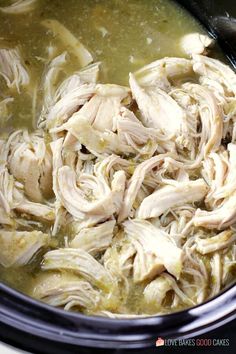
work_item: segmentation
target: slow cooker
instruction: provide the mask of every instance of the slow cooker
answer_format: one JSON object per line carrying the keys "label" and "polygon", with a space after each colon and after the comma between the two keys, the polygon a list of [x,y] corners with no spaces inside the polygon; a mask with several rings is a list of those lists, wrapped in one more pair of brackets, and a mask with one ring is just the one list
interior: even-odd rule
{"label": "slow cooker", "polygon": [[[67,312],[41,303],[18,292],[1,283],[0,288],[0,340],[16,347],[36,353],[64,353],[88,353],[95,348],[99,353],[122,351],[129,352],[134,349],[148,353],[150,347],[154,348],[157,337],[185,339],[203,335],[207,336],[210,331],[223,334],[225,325],[234,329],[236,313],[236,285],[231,286],[212,299],[191,309],[163,316],[156,316],[147,318],[129,319],[112,319],[93,316],[89,317],[78,313]],[[192,13],[207,29],[217,40],[230,61],[232,66],[236,67],[236,4],[234,0],[180,0],[179,3]],[[216,349],[213,353],[219,353]]]}

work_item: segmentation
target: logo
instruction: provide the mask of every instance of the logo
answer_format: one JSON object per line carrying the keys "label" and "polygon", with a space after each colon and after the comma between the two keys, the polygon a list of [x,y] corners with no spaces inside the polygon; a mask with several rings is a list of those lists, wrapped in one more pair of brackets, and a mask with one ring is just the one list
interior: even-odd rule
{"label": "logo", "polygon": [[160,346],[164,346],[165,344],[164,340],[162,338],[158,337],[158,339],[156,341],[156,347]]}
{"label": "logo", "polygon": [[218,346],[216,347],[223,346],[230,346],[230,339],[228,338],[219,338],[215,339],[207,338],[192,338],[184,339],[180,338],[180,339],[176,338],[164,339],[160,337],[156,340],[156,347],[164,346],[167,347],[173,347],[180,346],[178,347],[188,346],[205,347],[209,347]]}

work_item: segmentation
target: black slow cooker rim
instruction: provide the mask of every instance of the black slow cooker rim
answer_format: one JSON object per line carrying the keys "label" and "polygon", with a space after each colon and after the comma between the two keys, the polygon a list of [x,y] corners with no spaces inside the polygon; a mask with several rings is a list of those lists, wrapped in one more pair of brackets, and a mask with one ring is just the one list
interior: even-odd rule
{"label": "black slow cooker rim", "polygon": [[23,333],[28,333],[39,338],[72,345],[100,348],[137,348],[153,346],[157,337],[160,336],[166,338],[191,338],[210,331],[219,327],[231,321],[236,318],[236,285],[232,285],[213,298],[201,304],[186,310],[160,316],[126,319],[114,319],[96,316],[88,316],[78,313],[65,311],[61,309],[55,308],[29,297],[1,283],[0,288],[1,303],[0,306],[0,329],[2,324],[10,328]]}

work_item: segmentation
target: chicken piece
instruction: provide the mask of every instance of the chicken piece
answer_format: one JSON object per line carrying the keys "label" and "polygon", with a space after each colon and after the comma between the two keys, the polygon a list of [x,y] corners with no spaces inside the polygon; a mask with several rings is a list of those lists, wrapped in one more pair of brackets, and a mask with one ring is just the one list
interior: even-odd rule
{"label": "chicken piece", "polygon": [[133,279],[134,283],[140,283],[145,281],[149,281],[156,277],[158,275],[165,271],[165,268],[163,264],[163,261],[154,254],[153,254],[146,248],[140,247],[139,242],[133,241],[132,243],[135,248],[137,252],[134,258],[133,265]]}
{"label": "chicken piece", "polygon": [[48,101],[47,105],[49,106],[53,104],[55,93],[55,89],[58,77],[63,67],[66,63],[68,58],[68,55],[66,51],[55,57],[48,63],[45,74],[43,80],[43,86],[44,100]]}
{"label": "chicken piece", "polygon": [[[217,187],[213,195],[213,198],[220,200],[220,199],[230,197],[230,195],[236,191],[236,144],[231,143],[227,145],[227,150],[229,154],[228,160],[225,154],[222,157],[223,161],[222,162],[223,166],[221,165],[219,166],[218,167],[216,163],[216,173],[217,173],[215,177],[216,183],[218,179],[219,179],[218,174],[220,174],[220,179],[223,183],[220,185],[217,184]],[[217,170],[217,166],[219,170],[218,172]],[[218,155],[219,157],[219,152]],[[227,169],[227,174],[226,172]]]}
{"label": "chicken piece", "polygon": [[[201,138],[199,144],[198,151],[199,149],[199,155],[197,159],[199,161],[204,157],[205,157],[211,152],[216,150],[220,146],[223,133],[223,113],[222,109],[218,104],[214,95],[206,88],[200,85],[196,84],[188,83],[183,84],[183,89],[189,94],[198,102],[200,119],[201,119]],[[196,167],[199,162],[196,161],[194,165]]]}
{"label": "chicken piece", "polygon": [[92,125],[88,123],[87,119],[79,116],[75,125],[72,120],[64,124],[64,128],[72,135],[77,138],[79,143],[85,146],[89,151],[95,155],[104,154],[123,154],[128,155],[134,153],[133,148],[120,142],[119,138],[116,134],[111,131],[107,131],[101,132],[92,127]]}
{"label": "chicken piece", "polygon": [[36,6],[36,4],[38,0],[18,0],[14,2],[13,3],[13,4],[4,7],[0,7],[0,11],[7,14],[11,14],[15,15],[20,14],[24,14],[34,10]]}
{"label": "chicken piece", "polygon": [[81,69],[65,79],[58,87],[56,90],[54,97],[54,104],[66,95],[75,89],[84,84],[95,84],[97,81],[99,73],[100,62],[96,62]]}
{"label": "chicken piece", "polygon": [[52,142],[50,145],[52,153],[52,160],[53,170],[52,174],[53,184],[53,190],[56,198],[55,203],[55,220],[52,232],[52,235],[55,236],[58,232],[60,228],[65,222],[65,214],[66,214],[63,209],[60,197],[60,192],[58,182],[58,172],[59,168],[63,166],[63,161],[62,154],[64,138],[60,138]]}
{"label": "chicken piece", "polygon": [[87,171],[81,171],[77,178],[75,170],[68,166],[63,166],[62,155],[63,138],[56,141],[51,144],[53,152],[53,187],[57,200],[57,206],[63,205],[66,209],[77,221],[80,228],[75,232],[79,232],[82,228],[95,225],[110,218],[113,213],[118,213],[122,203],[124,193],[126,177],[124,171],[116,171],[109,179],[109,169],[116,163],[123,160],[116,156],[111,156],[99,163],[97,163],[91,172]]}
{"label": "chicken piece", "polygon": [[203,179],[198,179],[198,180],[186,182],[176,182],[176,185],[166,185],[157,190],[143,200],[139,208],[136,212],[136,217],[142,219],[146,219],[151,218],[158,217],[170,208],[176,207],[190,203],[198,202],[204,199],[205,195],[207,194],[208,188],[206,184]]}
{"label": "chicken piece", "polygon": [[1,50],[0,48],[0,76],[1,76],[5,79],[6,83],[9,88],[16,88],[19,94],[20,92],[20,88],[21,86],[26,87],[30,82],[30,78],[28,73],[22,62],[24,60],[22,60],[19,48],[11,49],[6,49],[2,48]]}
{"label": "chicken piece", "polygon": [[64,138],[61,138],[54,141],[50,144],[52,152],[53,159],[53,189],[55,196],[55,220],[52,232],[52,236],[56,236],[60,229],[62,227],[66,225],[68,221],[68,218],[72,218],[68,215],[67,210],[64,209],[63,204],[61,197],[59,185],[58,180],[58,172],[60,168],[67,164],[71,169],[75,169],[77,164],[79,167],[79,157],[74,151],[70,150],[67,151],[63,148]]}
{"label": "chicken piece", "polygon": [[55,219],[55,214],[53,208],[49,206],[43,204],[31,202],[23,198],[20,202],[16,202],[14,209],[22,214],[28,214],[33,216],[37,219],[43,222],[53,222]]}
{"label": "chicken piece", "polygon": [[[0,190],[0,224],[5,225],[13,225],[14,222],[13,222],[11,210],[12,208],[10,204],[8,199],[4,195],[1,189]],[[2,182],[1,179],[2,179],[0,175],[0,182]],[[11,188],[10,185],[9,187]]]}
{"label": "chicken piece", "polygon": [[192,236],[188,236],[187,240],[183,246],[184,258],[183,275],[180,280],[181,287],[186,294],[198,304],[202,303],[207,298],[208,294],[209,280],[208,267],[208,263],[206,258],[201,256],[196,250],[196,246],[195,242],[196,238],[195,234],[197,229],[192,228],[188,235],[194,235]]}
{"label": "chicken piece", "polygon": [[43,136],[37,133],[30,135],[26,132],[19,132],[19,134],[9,141],[10,147],[10,153],[8,159],[9,170],[14,177],[19,181],[23,183],[26,196],[35,202],[42,202],[45,198],[47,199],[53,197],[52,186],[52,168],[51,153],[45,143]]}
{"label": "chicken piece", "polygon": [[110,273],[93,257],[88,253],[82,249],[65,248],[63,249],[59,249],[47,252],[44,256],[42,267],[43,270],[69,270],[81,276],[86,280],[90,282],[96,286],[108,292],[112,291],[115,285],[115,279],[112,278]]}
{"label": "chicken piece", "polygon": [[91,83],[87,84],[85,83],[70,90],[63,94],[63,95],[51,108],[48,113],[47,118],[46,124],[48,129],[51,129],[60,126],[70,118],[79,108],[79,107],[84,105],[91,97],[95,91],[95,84]]}
{"label": "chicken piece", "polygon": [[134,152],[133,148],[128,146],[128,143],[123,145],[118,136],[114,133],[117,128],[117,118],[120,112],[124,100],[130,100],[129,91],[126,87],[115,85],[97,85],[95,94],[78,112],[74,114],[68,122],[61,127],[61,129],[69,130],[65,142],[65,146],[69,146],[72,136],[76,137],[81,144],[85,145],[87,149],[94,153],[121,153],[128,154]]}
{"label": "chicken piece", "polygon": [[204,255],[209,253],[218,251],[228,247],[236,241],[236,234],[231,230],[226,230],[216,235],[211,237],[205,238],[198,237],[196,240],[196,247],[197,251]]}
{"label": "chicken piece", "polygon": [[[81,175],[79,179],[79,183],[82,187],[78,187],[76,181],[76,176],[73,170],[67,166],[62,166],[58,172],[58,182],[60,190],[60,195],[62,203],[71,215],[78,219],[83,219],[86,214],[94,217],[95,224],[96,223],[110,217],[114,213],[117,211],[116,198],[117,198],[116,194],[117,190],[112,190],[106,182],[98,177],[90,175]],[[118,191],[122,198],[124,189],[125,175],[121,171],[123,180],[122,185],[122,190]]]}
{"label": "chicken piece", "polygon": [[145,301],[148,305],[151,305],[157,307],[157,308],[161,306],[167,292],[172,289],[171,285],[167,278],[162,275],[160,275],[146,286],[143,293]]}
{"label": "chicken piece", "polygon": [[96,62],[85,67],[74,73],[70,76],[65,79],[57,88],[55,92],[54,99],[54,104],[66,95],[75,89],[85,84],[94,84],[97,82],[98,78],[100,65],[101,63],[100,62]]}
{"label": "chicken piece", "polygon": [[124,159],[117,155],[113,154],[109,156],[104,158],[100,158],[96,161],[98,161],[94,166],[92,171],[98,176],[102,176],[107,182],[107,183],[111,183],[112,180],[115,172],[122,171],[126,173],[126,175],[130,175],[130,168],[132,168],[135,164],[135,163],[126,159]]}
{"label": "chicken piece", "polygon": [[11,225],[13,224],[13,220],[12,220],[10,215],[7,213],[6,212],[0,204],[0,224],[5,225]]}
{"label": "chicken piece", "polygon": [[160,154],[162,155],[155,156],[143,162],[138,165],[129,181],[125,192],[123,204],[120,213],[119,212],[118,222],[122,221],[128,217],[131,211],[133,204],[134,203],[139,190],[142,184],[147,173],[153,169],[162,165],[166,157],[171,155],[165,154]]}
{"label": "chicken piece", "polygon": [[187,122],[189,129],[188,128],[189,133],[194,134],[198,133],[197,132],[198,124],[198,116],[199,114],[198,109],[198,105],[195,99],[187,92],[183,89],[183,85],[179,88],[175,88],[170,92],[170,96],[180,105],[183,110],[185,110],[187,117]]}
{"label": "chicken piece", "polygon": [[137,103],[141,113],[141,118],[142,122],[146,127],[159,129],[163,133],[172,136],[178,135],[183,131],[185,123],[185,113],[177,103],[174,99],[173,99],[164,91],[156,87],[144,88],[141,87],[136,80],[133,74],[130,74],[130,85],[133,96]]}
{"label": "chicken piece", "polygon": [[120,114],[116,117],[117,133],[119,138],[122,144],[129,145],[137,152],[142,155],[153,155],[157,148],[157,144],[162,144],[162,141],[159,140],[160,134],[157,129],[149,128],[144,127],[142,123],[137,119],[133,112],[124,107],[121,107]]}
{"label": "chicken piece", "polygon": [[[208,207],[213,208],[217,207],[222,200],[222,198],[228,197],[236,188],[235,182],[235,178],[231,178],[235,175],[234,165],[236,167],[235,163],[233,162],[234,158],[232,152],[230,155],[233,159],[231,164],[229,164],[228,157],[228,151],[224,150],[217,153],[211,153],[208,158],[203,161],[203,167],[202,174],[207,183],[210,187],[207,195],[205,199],[205,202]],[[230,144],[228,144],[228,149],[231,150]],[[228,174],[231,170],[230,175]]]}
{"label": "chicken piece", "polygon": [[133,274],[134,282],[137,283],[141,282],[147,279],[152,279],[157,275],[163,272],[165,269],[179,279],[182,269],[182,250],[179,248],[170,240],[169,235],[149,222],[136,219],[132,220],[126,221],[123,224],[125,233],[127,237],[133,244],[137,253],[134,260],[133,267]]}
{"label": "chicken piece", "polygon": [[101,252],[106,250],[111,244],[115,222],[116,221],[111,220],[94,227],[86,228],[82,229],[75,237],[70,243],[70,248],[78,248],[82,249],[86,251],[90,254],[94,256]]}
{"label": "chicken piece", "polygon": [[[44,104],[38,122],[38,127],[44,127],[49,114],[50,114],[50,119],[53,119],[51,111],[55,113],[54,106],[67,95],[67,101],[62,101],[63,104],[68,103],[71,92],[77,89],[81,86],[85,84],[95,84],[98,78],[100,62],[95,63],[90,65],[83,68],[79,71],[74,73],[68,77],[55,89],[57,77],[67,57],[65,52],[60,55],[52,60],[49,65],[44,80]],[[59,103],[57,109],[63,113],[63,108]],[[86,102],[86,97],[84,101],[79,103],[83,104]]]}
{"label": "chicken piece", "polygon": [[224,89],[224,93],[226,97],[233,95],[236,96],[236,75],[234,71],[227,65],[215,59],[199,55],[195,54],[197,55],[193,55],[193,71],[200,75],[200,84],[202,79],[206,78],[216,82],[220,84]]}
{"label": "chicken piece", "polygon": [[95,313],[91,313],[95,316],[99,316],[106,317],[112,319],[133,319],[149,317],[151,316],[148,314],[133,314],[121,313],[117,313],[105,310],[101,310],[103,311],[96,311]]}
{"label": "chicken piece", "polygon": [[14,101],[14,98],[12,97],[8,97],[0,101],[0,127],[4,125],[11,117],[13,115],[9,112],[8,105],[8,104]]}
{"label": "chicken piece", "polygon": [[234,193],[224,200],[224,201],[220,206],[215,209],[211,211],[209,211],[198,209],[197,210],[193,219],[194,225],[199,227],[204,227],[210,229],[215,229],[222,230],[227,228],[232,225],[236,222],[236,192],[234,192]]}
{"label": "chicken piece", "polygon": [[113,178],[111,182],[112,197],[112,201],[115,207],[115,213],[118,215],[123,205],[124,193],[126,185],[126,176],[124,171],[120,170],[115,172]]}
{"label": "chicken piece", "polygon": [[198,33],[190,33],[188,34],[183,36],[180,41],[180,44],[183,49],[188,55],[199,54],[205,54],[207,53],[207,49],[212,46],[214,42],[213,38],[211,38],[207,35]]}
{"label": "chicken piece", "polygon": [[76,276],[72,274],[66,273],[47,273],[39,276],[35,284],[32,292],[32,296],[50,305],[58,307],[62,307],[66,310],[70,310],[76,308],[88,311],[96,308],[101,300],[101,296],[99,291],[95,290],[88,282],[80,279]]}
{"label": "chicken piece", "polygon": [[[180,299],[182,303],[188,306],[194,306],[196,305],[195,301],[192,300],[192,298],[185,294],[185,292],[181,290],[175,279],[171,275],[167,273],[164,273],[160,276],[162,277],[168,281],[172,289],[175,293],[176,296]],[[173,304],[172,305],[173,307]]]}
{"label": "chicken piece", "polygon": [[43,96],[43,106],[41,114],[39,119],[39,123],[46,119],[48,111],[55,103],[54,97],[55,95],[55,89],[58,78],[59,75],[61,71],[67,60],[67,52],[63,52],[63,53],[57,56],[50,61],[46,67],[45,73],[44,73],[41,86],[42,86]]}
{"label": "chicken piece", "polygon": [[171,84],[177,80],[178,81],[180,77],[187,77],[192,76],[193,72],[191,60],[186,59],[182,58],[174,58],[170,57],[170,58],[167,57],[162,59],[155,61],[147,65],[135,72],[135,77],[139,84],[143,87],[156,87],[156,86],[165,91],[168,92],[171,90]]}
{"label": "chicken piece", "polygon": [[223,105],[224,114],[225,116],[223,134],[223,139],[230,140],[231,140],[232,143],[236,143],[236,99],[234,98],[228,98],[227,102],[225,102],[221,105]]}
{"label": "chicken piece", "polygon": [[93,58],[91,54],[84,46],[70,31],[59,22],[56,20],[52,19],[48,19],[43,21],[42,20],[41,24],[52,32],[54,36],[55,36],[60,39],[60,40],[70,52],[76,56],[81,66],[84,67],[91,63],[93,60]]}
{"label": "chicken piece", "polygon": [[236,263],[236,244],[233,244],[228,251],[228,252],[221,255],[222,269],[222,285],[224,286],[234,281],[234,271]]}
{"label": "chicken piece", "polygon": [[98,79],[101,62],[97,62],[92,64],[91,64],[81,69],[77,74],[83,82],[88,83],[96,83]]}
{"label": "chicken piece", "polygon": [[133,264],[134,257],[136,253],[136,250],[133,245],[130,241],[123,237],[123,233],[117,241],[117,236],[114,238],[111,247],[107,248],[106,252],[105,252],[103,257],[104,267],[109,270],[112,274],[118,278],[124,278],[130,277]]}
{"label": "chicken piece", "polygon": [[71,125],[69,127],[76,126],[80,123],[80,119],[86,118],[88,123],[92,125],[96,130],[103,132],[106,130],[114,131],[114,119],[119,113],[121,106],[121,101],[128,97],[129,90],[125,87],[120,86],[116,85],[100,85],[102,84],[96,86],[95,95],[81,108],[79,112],[75,113],[68,123]]}
{"label": "chicken piece", "polygon": [[218,253],[214,253],[214,254],[210,262],[211,268],[212,284],[210,297],[212,297],[219,294],[220,290],[221,290],[222,276],[222,268],[221,255]]}
{"label": "chicken piece", "polygon": [[40,231],[34,231],[30,232],[24,231],[10,231],[0,230],[0,242],[1,246],[0,251],[0,264],[6,268],[11,267],[17,267],[25,265],[29,262],[32,258],[42,247],[46,247],[49,242],[49,235],[45,234]]}
{"label": "chicken piece", "polygon": [[50,145],[52,152],[52,158],[53,172],[52,171],[53,178],[53,190],[56,197],[57,198],[59,198],[59,194],[58,177],[58,171],[63,165],[62,152],[64,139],[62,138],[60,138],[51,143]]}
{"label": "chicken piece", "polygon": [[37,219],[43,222],[53,222],[55,219],[55,215],[54,208],[48,205],[29,201],[22,193],[21,191],[16,188],[15,187],[13,194],[14,199],[13,209],[23,214],[28,214],[33,216]]}
{"label": "chicken piece", "polygon": [[199,131],[198,132],[199,126],[199,115],[198,104],[196,100],[187,92],[182,88],[174,88],[170,93],[171,97],[173,98],[186,113],[186,120],[185,131],[180,134],[175,140],[175,147],[182,161],[186,161],[189,165],[189,160],[193,162],[196,158],[198,150],[199,139],[197,139]]}
{"label": "chicken piece", "polygon": [[[7,225],[12,225],[13,223],[12,217],[13,201],[14,178],[11,176],[5,166],[4,160],[2,164],[0,162],[0,224]],[[4,149],[0,149],[0,154],[1,158],[4,158],[4,155],[2,154]]]}
{"label": "chicken piece", "polygon": [[134,257],[136,253],[136,251],[134,245],[131,243],[124,242],[118,254],[119,268],[122,272],[124,275],[128,277],[130,274],[131,269],[132,271]]}

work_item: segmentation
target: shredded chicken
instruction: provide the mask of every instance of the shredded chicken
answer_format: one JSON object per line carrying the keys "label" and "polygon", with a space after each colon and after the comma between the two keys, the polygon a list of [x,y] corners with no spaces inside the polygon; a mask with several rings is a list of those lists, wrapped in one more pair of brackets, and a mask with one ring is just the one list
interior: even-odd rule
{"label": "shredded chicken", "polygon": [[13,209],[23,214],[28,214],[42,221],[47,222],[53,222],[55,218],[55,215],[54,208],[48,204],[44,203],[45,204],[33,202],[24,196],[23,191],[20,189],[15,188],[13,192],[14,200],[14,204]]}
{"label": "shredded chicken", "polygon": [[181,45],[185,52],[190,55],[195,54],[205,54],[207,53],[207,49],[212,46],[214,42],[213,39],[208,36],[204,34],[196,33],[192,33],[185,35],[181,40]]}
{"label": "shredded chicken", "polygon": [[38,134],[30,135],[26,132],[19,131],[18,135],[14,134],[13,138],[10,137],[8,163],[10,173],[19,181],[23,183],[26,196],[31,200],[35,202],[42,202],[44,198],[49,199],[52,195],[52,160],[50,151],[46,145],[43,137],[40,133]]}
{"label": "shredded chicken", "polygon": [[161,307],[163,301],[168,291],[171,290],[171,285],[166,278],[161,275],[147,285],[144,290],[144,297],[145,301],[149,304],[152,304],[157,307]]}
{"label": "shredded chicken", "polygon": [[[162,58],[129,75],[129,87],[99,82],[100,63],[92,63],[92,56],[70,31],[56,20],[47,20],[42,23],[63,45],[65,51],[49,49],[47,58],[43,60],[45,67],[38,86],[41,94],[36,103],[38,114],[38,129],[31,133],[26,130],[13,131],[5,130],[0,136],[0,266],[4,268],[37,264],[39,273],[30,286],[29,294],[51,305],[90,314],[115,318],[164,314],[199,304],[215,295],[232,281],[236,262],[235,230],[236,214],[236,76],[233,70],[219,61],[203,56],[213,40],[203,35],[193,34],[184,37],[181,44],[192,59]],[[19,49],[0,49],[0,73],[9,89],[26,87],[32,78],[23,64]],[[9,94],[1,96],[0,119],[8,119],[13,98]],[[65,71],[72,54],[79,62],[77,72]],[[18,1],[13,7],[24,3],[27,12],[35,2]]]}
{"label": "shredded chicken", "polygon": [[42,269],[47,270],[55,270],[59,269],[70,270],[82,276],[86,280],[90,282],[96,286],[107,291],[111,291],[114,281],[109,273],[97,260],[84,250],[80,249],[64,248],[66,249],[60,249],[47,252],[44,256],[44,260],[43,262]]}
{"label": "shredded chicken", "polygon": [[183,293],[179,288],[175,280],[169,275],[165,273],[162,274],[162,275],[158,277],[147,285],[144,290],[144,299],[146,303],[150,306],[150,305],[155,306],[156,310],[157,311],[161,309],[163,300],[164,300],[168,291],[173,290],[178,298],[184,303],[190,305],[194,305],[194,302]]}
{"label": "shredded chicken", "polygon": [[116,117],[119,113],[121,105],[121,101],[127,97],[128,93],[128,89],[117,85],[97,85],[95,91],[95,95],[80,109],[78,113],[75,113],[68,123],[70,125],[70,129],[72,129],[80,124],[80,118],[86,118],[87,122],[92,125],[95,129],[99,131],[110,130],[114,130],[115,121],[114,121]]}
{"label": "shredded chicken", "polygon": [[111,245],[113,234],[113,230],[115,225],[115,221],[107,221],[98,226],[87,228],[82,229],[75,237],[70,244],[70,248],[81,248],[85,250],[90,254],[94,255],[107,249]]}
{"label": "shredded chicken", "polygon": [[45,123],[49,127],[53,127],[59,125],[71,117],[73,113],[91,97],[94,92],[94,85],[98,78],[100,63],[95,63],[88,66],[71,75],[58,85],[57,84],[59,74],[62,70],[67,59],[67,52],[64,52],[50,61],[46,70],[43,80],[43,90],[44,94],[43,107],[38,122],[38,127],[44,127]]}
{"label": "shredded chicken", "polygon": [[90,283],[80,279],[72,274],[69,276],[62,273],[60,274],[56,273],[54,274],[44,274],[38,280],[32,291],[32,295],[36,298],[53,306],[63,306],[65,310],[70,310],[76,308],[87,310],[95,310],[101,300],[101,296],[99,292],[92,287]]}
{"label": "shredded chicken", "polygon": [[52,32],[54,36],[58,37],[67,48],[77,57],[80,64],[83,67],[89,64],[93,61],[93,58],[91,54],[84,46],[81,42],[79,42],[73,34],[59,22],[56,20],[49,19],[47,20],[42,21],[42,25],[47,28]]}
{"label": "shredded chicken", "polygon": [[157,274],[161,273],[165,268],[178,279],[180,275],[182,267],[182,252],[163,231],[148,222],[135,219],[124,222],[124,230],[128,238],[130,239],[137,251],[133,266],[134,268],[134,281],[139,282],[144,280],[147,278],[152,278]]}
{"label": "shredded chicken", "polygon": [[217,208],[213,209],[212,211],[208,211],[199,209],[197,210],[193,219],[195,227],[196,226],[202,226],[211,229],[225,229],[230,226],[236,222],[236,192],[235,192],[231,196],[224,201],[222,205]]}
{"label": "shredded chicken", "polygon": [[1,245],[0,256],[0,264],[6,267],[13,267],[22,266],[28,263],[40,248],[47,246],[49,242],[49,236],[39,231],[28,232],[24,231],[6,231],[0,230],[0,241]]}
{"label": "shredded chicken", "polygon": [[137,103],[142,115],[141,118],[142,122],[146,127],[159,129],[161,132],[171,135],[169,136],[180,134],[182,130],[182,126],[184,126],[185,114],[184,112],[175,100],[174,100],[164,91],[157,87],[141,88],[135,78],[134,75],[130,74],[130,85],[132,93]]}
{"label": "shredded chicken", "polygon": [[207,186],[203,179],[187,182],[177,182],[175,186],[170,185],[165,186],[159,189],[143,200],[139,208],[136,213],[136,217],[142,219],[146,219],[160,216],[162,214],[167,210],[176,206],[180,206],[189,203],[199,202],[199,201],[203,200],[207,192]]}
{"label": "shredded chicken", "polygon": [[234,71],[230,67],[223,63],[218,60],[195,54],[197,55],[193,55],[193,69],[196,73],[200,75],[200,84],[203,78],[207,78],[217,82],[223,86],[225,95],[227,96],[230,94],[236,94],[236,79]]}
{"label": "shredded chicken", "polygon": [[0,209],[1,211],[0,216],[1,224],[10,224],[12,223],[11,218],[11,210],[13,206],[13,196],[14,182],[13,178],[9,174],[7,169],[3,166],[1,166],[0,175]]}
{"label": "shredded chicken", "polygon": [[202,255],[220,250],[226,248],[230,245],[235,242],[236,238],[236,234],[232,231],[230,230],[226,230],[228,231],[224,231],[217,235],[209,238],[201,239],[203,238],[198,238],[196,241],[197,246],[196,248]]}
{"label": "shredded chicken", "polygon": [[54,128],[55,126],[59,126],[70,118],[73,114],[73,113],[77,111],[79,107],[85,103],[92,95],[95,89],[94,84],[84,84],[75,87],[67,92],[62,94],[63,95],[49,111],[47,117],[47,128]]}
{"label": "shredded chicken", "polygon": [[11,118],[12,114],[9,111],[9,106],[8,108],[9,103],[13,102],[14,100],[14,98],[12,97],[8,97],[0,101],[0,126],[2,125]]}
{"label": "shredded chicken", "polygon": [[63,53],[59,55],[54,58],[49,62],[45,71],[45,74],[42,81],[42,89],[44,98],[43,99],[43,108],[39,120],[42,121],[47,118],[47,115],[49,110],[55,103],[55,89],[58,78],[58,77],[64,66],[66,62],[68,57],[67,52],[63,52]]}
{"label": "shredded chicken", "polygon": [[30,77],[28,72],[23,64],[19,48],[11,49],[2,49],[4,48],[0,49],[0,76],[1,76],[5,79],[6,83],[9,88],[16,88],[18,92],[20,92],[20,88],[21,86],[26,87],[30,82]]}
{"label": "shredded chicken", "polygon": [[193,71],[192,65],[190,60],[182,58],[174,58],[168,57],[153,62],[147,65],[140,69],[135,73],[135,77],[139,84],[143,87],[154,87],[156,86],[161,89],[167,92],[171,91],[171,85],[177,80],[182,77],[187,77],[192,75]]}
{"label": "shredded chicken", "polygon": [[0,11],[7,14],[13,14],[17,15],[18,14],[22,14],[26,13],[35,9],[35,6],[38,0],[17,0],[19,1],[15,1],[12,5],[3,7],[0,7]]}

